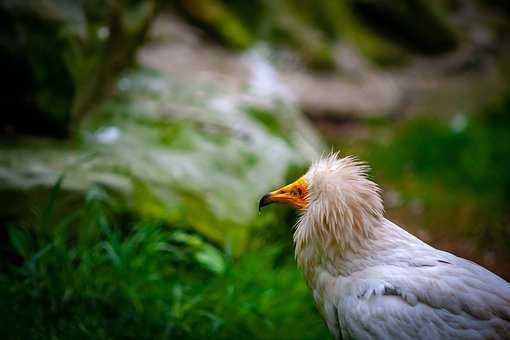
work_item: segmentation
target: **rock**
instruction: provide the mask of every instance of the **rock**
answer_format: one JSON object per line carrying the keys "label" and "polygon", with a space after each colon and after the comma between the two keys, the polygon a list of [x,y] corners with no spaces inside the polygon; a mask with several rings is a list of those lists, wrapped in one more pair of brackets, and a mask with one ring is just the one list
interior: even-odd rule
{"label": "rock", "polygon": [[[150,42],[138,54],[140,63],[171,74],[180,81],[185,82],[201,79],[205,81],[220,82],[224,85],[238,90],[256,82],[256,89],[278,92],[298,105],[311,120],[319,121],[321,125],[335,126],[347,120],[392,119],[400,115],[416,115],[418,111],[424,113],[457,111],[460,104],[465,111],[464,103],[469,103],[469,110],[476,110],[478,99],[504,89],[503,76],[493,61],[485,55],[483,64],[475,67],[472,59],[484,57],[469,44],[450,53],[440,56],[411,57],[405,65],[383,68],[370,62],[366,55],[368,50],[361,45],[375,46],[359,26],[343,23],[342,27],[352,29],[349,36],[356,43],[341,42],[333,49],[337,71],[328,73],[310,71],[294,54],[273,50],[270,45],[260,44],[242,53],[235,53],[212,43],[195,29],[170,13],[160,13],[151,27]],[[464,98],[460,100],[438,100],[438,96],[445,98]],[[378,53],[378,57],[385,58],[391,55]],[[465,25],[472,25],[472,21],[466,20]],[[447,95],[443,93],[454,90]]]}
{"label": "rock", "polygon": [[374,67],[350,45],[338,44],[334,50],[338,57],[337,66],[339,72],[325,74],[310,71],[294,60],[280,60],[272,51],[268,45],[258,45],[242,54],[229,52],[204,40],[197,32],[174,16],[163,14],[156,18],[149,35],[153,42],[146,45],[138,54],[140,63],[164,72],[170,73],[178,79],[184,82],[199,78],[208,81],[219,82],[237,91],[247,86],[251,86],[258,91],[260,96],[275,92],[298,105],[309,117],[318,118],[334,116],[343,117],[360,117],[364,118],[383,117],[393,112],[401,105],[404,95],[403,86],[393,74],[384,73]]}
{"label": "rock", "polygon": [[[162,219],[173,225],[187,226],[220,243],[231,244],[235,251],[242,249],[246,243],[250,230],[260,224],[257,220],[257,202],[261,195],[284,182],[292,168],[305,166],[322,148],[321,141],[295,107],[279,95],[259,94],[254,84],[238,90],[231,89],[220,83],[200,80],[182,82],[170,75],[151,70],[143,69],[126,74],[117,82],[117,94],[84,120],[80,128],[81,142],[77,145],[63,145],[52,142],[19,140],[1,148],[0,155],[0,200],[4,205],[0,219],[9,220],[30,215],[31,204],[44,202],[44,196],[62,173],[66,174],[61,202],[74,201],[94,184],[104,187],[120,205],[140,216]],[[14,192],[21,193],[15,197],[9,196]]]}

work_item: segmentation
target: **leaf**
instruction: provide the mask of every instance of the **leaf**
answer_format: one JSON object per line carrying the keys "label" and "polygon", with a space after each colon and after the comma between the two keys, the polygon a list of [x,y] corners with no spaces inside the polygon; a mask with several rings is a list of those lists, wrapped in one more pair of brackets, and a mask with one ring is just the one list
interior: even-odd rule
{"label": "leaf", "polygon": [[43,210],[41,218],[41,226],[42,230],[47,230],[49,226],[50,220],[52,218],[56,200],[57,196],[61,189],[62,183],[65,177],[64,174],[61,174],[53,186],[48,196],[48,200],[46,208]]}
{"label": "leaf", "polygon": [[31,235],[24,229],[20,227],[14,226],[8,226],[8,231],[10,240],[17,253],[25,259],[27,259],[33,251],[33,244]]}
{"label": "leaf", "polygon": [[200,250],[195,253],[195,259],[205,268],[213,272],[218,273],[223,273],[225,270],[225,261],[221,253],[217,249],[210,245],[204,243]]}

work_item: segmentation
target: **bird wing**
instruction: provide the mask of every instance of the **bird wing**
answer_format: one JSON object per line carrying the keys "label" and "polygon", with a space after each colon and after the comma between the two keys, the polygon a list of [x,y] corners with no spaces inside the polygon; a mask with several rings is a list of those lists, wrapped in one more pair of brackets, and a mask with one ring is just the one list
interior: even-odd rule
{"label": "bird wing", "polygon": [[440,259],[426,258],[403,265],[383,265],[372,267],[353,273],[348,277],[338,278],[335,287],[337,299],[337,315],[339,327],[344,338],[410,338],[428,339],[449,338],[491,338],[495,339],[510,338],[510,285],[496,275],[473,263],[444,252],[437,252],[445,255]]}

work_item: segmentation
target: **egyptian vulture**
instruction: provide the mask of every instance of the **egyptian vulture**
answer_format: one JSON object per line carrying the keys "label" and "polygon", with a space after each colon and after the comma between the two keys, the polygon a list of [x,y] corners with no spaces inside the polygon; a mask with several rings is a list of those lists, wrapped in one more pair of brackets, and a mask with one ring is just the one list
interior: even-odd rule
{"label": "egyptian vulture", "polygon": [[259,208],[274,202],[284,202],[299,209],[301,214],[294,231],[294,242],[297,261],[312,292],[317,307],[334,337],[340,339],[510,339],[510,284],[479,265],[428,245],[385,218],[379,187],[367,178],[368,166],[352,157],[340,158],[337,153],[322,158],[313,164],[306,174],[293,183],[265,195],[260,201]]}

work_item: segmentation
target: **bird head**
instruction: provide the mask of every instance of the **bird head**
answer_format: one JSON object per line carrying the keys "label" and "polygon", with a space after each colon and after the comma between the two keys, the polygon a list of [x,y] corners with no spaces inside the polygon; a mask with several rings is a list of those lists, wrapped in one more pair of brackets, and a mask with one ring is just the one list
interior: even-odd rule
{"label": "bird head", "polygon": [[259,210],[263,207],[273,203],[285,203],[303,212],[307,211],[310,206],[315,207],[319,205],[331,208],[349,208],[353,209],[357,206],[364,206],[368,209],[382,210],[382,205],[379,193],[379,187],[367,178],[368,165],[351,156],[341,158],[337,152],[322,157],[312,165],[306,173],[295,181],[280,188],[264,195],[259,202]]}
{"label": "bird head", "polygon": [[340,157],[338,153],[333,153],[322,157],[317,161],[313,163],[307,172],[293,183],[286,185],[263,196],[259,204],[259,209],[272,203],[286,203],[300,210],[302,215],[296,227],[296,234],[311,235],[315,234],[324,235],[330,235],[345,242],[352,233],[366,234],[374,223],[383,216],[383,207],[379,187],[367,177],[369,166],[353,157]]}

